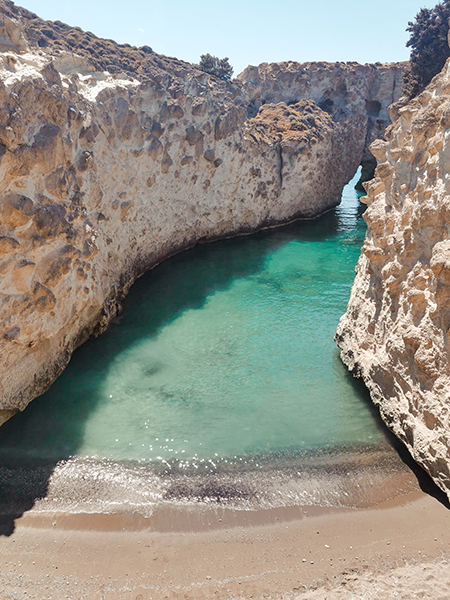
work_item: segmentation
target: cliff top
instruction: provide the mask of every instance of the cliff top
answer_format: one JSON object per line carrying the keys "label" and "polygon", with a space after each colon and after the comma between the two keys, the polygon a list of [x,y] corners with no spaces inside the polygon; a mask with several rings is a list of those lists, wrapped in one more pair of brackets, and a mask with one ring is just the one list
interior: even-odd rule
{"label": "cliff top", "polygon": [[88,60],[97,71],[107,71],[112,74],[124,72],[139,79],[145,78],[146,75],[152,75],[155,68],[170,71],[176,75],[184,75],[188,71],[193,71],[196,75],[203,74],[196,67],[184,61],[157,54],[148,46],[134,47],[128,44],[118,44],[113,40],[99,38],[91,32],[86,32],[78,27],[72,27],[60,21],[43,20],[35,14],[26,9],[16,5],[10,0],[0,0],[0,12],[3,16],[2,22],[5,22],[5,17],[20,22],[21,33],[30,46],[37,47],[56,55],[64,51],[74,53]]}
{"label": "cliff top", "polygon": [[333,127],[332,117],[327,113],[319,108],[312,100],[301,100],[297,103],[289,106],[284,103],[271,104],[263,105],[256,116],[248,121],[246,134],[251,136],[256,142],[263,141],[270,144],[276,141],[291,142],[299,142],[306,145],[313,144],[324,138],[325,133],[329,132]]}
{"label": "cliff top", "polygon": [[[16,46],[19,35],[28,45],[57,56],[60,53],[69,52],[87,59],[96,71],[106,71],[112,74],[124,73],[141,80],[149,77],[154,78],[157,72],[168,72],[174,76],[183,78],[190,74],[196,77],[210,80],[219,83],[217,79],[208,75],[192,64],[179,59],[158,54],[149,46],[136,47],[129,44],[119,44],[113,40],[100,38],[91,32],[83,30],[79,27],[73,27],[60,21],[44,20],[34,13],[15,4],[10,0],[0,0],[0,20],[3,15],[1,26],[4,35],[0,35],[0,46]],[[340,67],[350,70],[364,66],[356,62],[339,62],[335,63],[286,61],[278,63],[262,63],[258,66],[248,66],[233,82],[252,83],[252,79],[279,77],[281,71],[287,74],[315,69],[332,71]],[[376,63],[368,66],[375,68],[388,68],[395,64],[401,68],[408,63]],[[8,28],[8,21],[19,22],[20,31],[13,36]]]}

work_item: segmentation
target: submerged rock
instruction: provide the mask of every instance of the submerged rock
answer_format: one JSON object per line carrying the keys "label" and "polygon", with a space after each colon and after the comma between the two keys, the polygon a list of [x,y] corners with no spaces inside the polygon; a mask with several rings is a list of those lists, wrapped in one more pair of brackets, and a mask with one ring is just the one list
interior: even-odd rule
{"label": "submerged rock", "polygon": [[0,420],[21,409],[45,390],[64,369],[74,349],[90,336],[100,334],[120,309],[120,302],[137,276],[166,257],[199,242],[256,230],[298,218],[312,218],[338,205],[343,186],[350,180],[362,159],[373,129],[374,105],[380,134],[388,122],[386,106],[398,96],[402,65],[313,64],[283,63],[249,68],[233,83],[224,83],[179,60],[156,55],[149,47],[135,48],[100,39],[59,22],[46,21],[6,0],[0,2],[4,14],[0,34],[0,396]]}
{"label": "submerged rock", "polygon": [[450,228],[450,61],[421,95],[408,104],[402,102],[393,107],[393,116],[398,118],[386,134],[387,141],[375,141],[370,148],[378,161],[375,178],[365,186],[367,190],[365,219],[368,225],[367,235],[358,264],[347,312],[341,319],[336,335],[342,359],[352,372],[363,379],[388,426],[404,442],[417,462],[423,466],[450,498]]}

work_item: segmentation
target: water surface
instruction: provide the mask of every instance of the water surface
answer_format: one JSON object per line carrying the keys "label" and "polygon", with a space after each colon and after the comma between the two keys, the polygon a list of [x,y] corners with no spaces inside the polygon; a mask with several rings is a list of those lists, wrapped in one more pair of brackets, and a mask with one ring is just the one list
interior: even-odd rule
{"label": "water surface", "polygon": [[160,501],[220,501],[248,507],[302,503],[341,504],[346,484],[341,477],[353,465],[353,488],[359,488],[360,466],[366,474],[377,465],[395,471],[383,428],[362,386],[351,378],[340,361],[333,337],[339,318],[345,311],[365,229],[358,196],[353,187],[355,180],[345,188],[341,206],[319,219],[232,240],[203,245],[165,261],[134,284],[121,316],[102,337],[86,344],[75,353],[67,369],[50,390],[0,430],[0,458],[22,465],[50,461],[56,465],[43,506],[55,508],[61,501],[72,510],[115,510],[130,504],[142,511]]}

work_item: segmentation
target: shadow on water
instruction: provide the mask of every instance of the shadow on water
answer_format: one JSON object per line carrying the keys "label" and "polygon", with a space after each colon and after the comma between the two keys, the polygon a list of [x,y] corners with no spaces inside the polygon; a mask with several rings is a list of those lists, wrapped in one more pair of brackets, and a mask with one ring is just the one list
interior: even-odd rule
{"label": "shadow on water", "polygon": [[[13,534],[15,520],[32,508],[37,500],[46,497],[51,476],[57,463],[77,454],[83,442],[85,426],[90,416],[105,399],[100,392],[103,374],[110,368],[117,356],[142,338],[156,337],[163,327],[177,318],[185,311],[202,308],[211,293],[228,288],[235,279],[258,273],[263,267],[268,255],[292,241],[317,242],[334,239],[342,231],[339,208],[312,222],[297,222],[282,228],[264,231],[254,235],[200,246],[169,259],[136,282],[124,304],[124,313],[101,338],[89,341],[75,352],[67,369],[46,394],[34,400],[28,408],[0,428],[0,536]],[[443,503],[443,499],[428,476],[410,459],[404,458],[398,441],[393,438],[392,443],[404,461],[416,474],[422,488]],[[348,379],[375,412],[364,386],[347,374]],[[88,373],[81,384],[77,375],[81,369]],[[356,235],[349,243],[361,245],[361,236]]]}
{"label": "shadow on water", "polygon": [[334,363],[335,368],[342,369],[343,374],[349,385],[354,389],[361,401],[365,403],[367,407],[381,427],[388,442],[397,453],[404,464],[413,472],[422,491],[434,498],[447,508],[450,509],[450,503],[447,496],[437,485],[424,469],[415,462],[406,446],[385,426],[379,414],[378,408],[371,402],[370,394],[367,388],[360,379],[355,378],[348,370],[339,358],[339,351],[336,349],[336,359]]}
{"label": "shadow on water", "polygon": [[[118,355],[140,339],[155,337],[165,325],[174,320],[186,310],[202,308],[209,294],[227,288],[235,279],[257,273],[261,269],[268,254],[294,240],[317,242],[336,237],[338,218],[333,210],[314,221],[299,221],[281,228],[267,230],[248,236],[202,245],[168,259],[137,281],[124,302],[124,313],[101,338],[90,340],[75,352],[64,374],[55,382],[47,393],[34,400],[23,413],[18,414],[0,428],[0,535],[11,535],[14,530],[14,521],[33,507],[36,501],[46,497],[50,478],[57,463],[77,454],[83,441],[85,424],[103,399],[99,392],[101,380],[99,376]],[[91,373],[83,381],[90,381],[85,389],[80,389],[77,377],[80,368]],[[126,334],[120,326],[121,322],[127,322]]]}

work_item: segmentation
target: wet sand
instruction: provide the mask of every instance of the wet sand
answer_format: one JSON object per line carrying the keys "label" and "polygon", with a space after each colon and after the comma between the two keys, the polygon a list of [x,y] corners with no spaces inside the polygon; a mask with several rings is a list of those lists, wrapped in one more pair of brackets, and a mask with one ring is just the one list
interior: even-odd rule
{"label": "wet sand", "polygon": [[67,515],[54,519],[28,513],[16,521],[16,530],[11,536],[0,538],[0,599],[58,599],[62,598],[107,600],[272,598],[277,599],[297,598],[314,600],[353,599],[370,600],[427,598],[449,600],[450,590],[450,511],[436,499],[421,492],[415,492],[362,509],[322,509],[303,507],[250,512],[215,509],[162,509],[149,519],[133,515]]}

